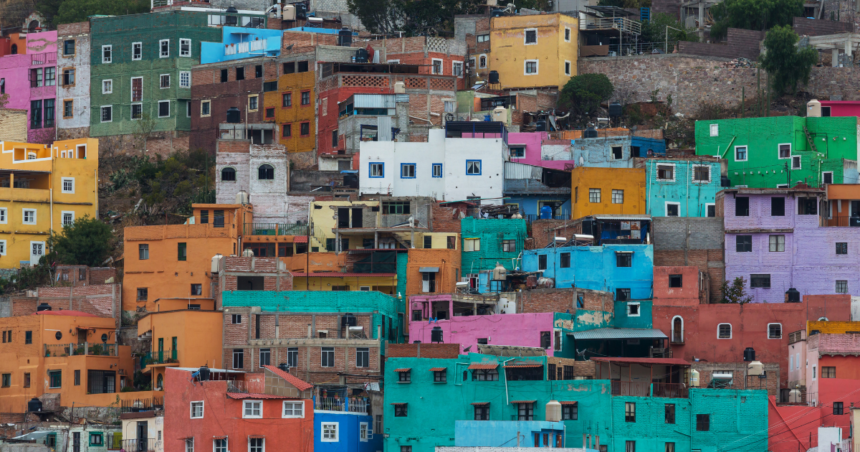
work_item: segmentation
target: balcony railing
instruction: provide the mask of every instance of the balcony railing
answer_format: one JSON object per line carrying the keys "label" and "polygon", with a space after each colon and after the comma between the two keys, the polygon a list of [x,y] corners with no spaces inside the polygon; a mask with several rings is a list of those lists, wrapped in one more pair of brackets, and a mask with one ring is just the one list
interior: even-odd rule
{"label": "balcony railing", "polygon": [[[552,215],[550,219],[557,220],[570,220],[571,216],[569,212],[561,212],[560,214]],[[529,225],[530,224],[538,220],[542,219],[540,215],[532,214],[526,214],[524,217]]]}
{"label": "balcony railing", "polygon": [[147,365],[159,364],[178,363],[177,350],[160,350],[148,353],[143,357],[141,365],[145,368]]}
{"label": "balcony railing", "polygon": [[57,344],[45,345],[45,357],[61,357],[85,355],[94,356],[118,356],[116,344],[88,343],[68,344]]}
{"label": "balcony railing", "polygon": [[128,439],[122,441],[122,447],[125,452],[147,452],[154,451],[160,448],[160,442],[153,438],[147,439]]}
{"label": "balcony railing", "polygon": [[641,34],[641,23],[637,21],[632,20],[622,17],[604,17],[600,18],[592,17],[588,17],[580,21],[580,30],[618,30],[629,33]]}
{"label": "balcony railing", "polygon": [[265,386],[263,382],[259,381],[230,380],[229,380],[227,382],[227,392],[234,393],[250,393],[257,394],[265,392]]}
{"label": "balcony railing", "polygon": [[[655,383],[641,382],[619,381],[613,380],[611,386],[613,396],[659,397],[668,398],[688,398],[688,389],[686,385],[682,383]],[[652,392],[652,385],[653,387],[653,395]]]}
{"label": "balcony railing", "polygon": [[244,228],[245,235],[258,235],[281,236],[304,236],[308,234],[308,225],[300,224],[259,223],[245,223]]}
{"label": "balcony railing", "polygon": [[688,398],[689,392],[687,385],[682,383],[653,383],[653,397],[674,398]]}
{"label": "balcony railing", "polygon": [[163,398],[154,397],[150,398],[127,400],[121,400],[121,413],[142,412],[153,411],[157,409],[163,409],[164,407]]}
{"label": "balcony railing", "polygon": [[363,413],[367,413],[369,404],[366,400],[357,398],[349,398],[345,399],[341,398],[317,398],[315,405],[316,410]]}

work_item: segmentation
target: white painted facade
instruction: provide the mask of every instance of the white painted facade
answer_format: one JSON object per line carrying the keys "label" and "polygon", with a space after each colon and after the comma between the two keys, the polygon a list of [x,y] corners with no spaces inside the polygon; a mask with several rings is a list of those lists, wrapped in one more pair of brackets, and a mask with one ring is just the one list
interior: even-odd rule
{"label": "white painted facade", "polygon": [[[57,45],[58,50],[55,80],[57,88],[57,96],[55,104],[55,116],[58,129],[69,129],[88,128],[83,131],[69,131],[68,135],[58,131],[60,139],[81,138],[89,137],[87,132],[90,122],[90,33],[59,35]],[[66,40],[73,42],[74,52],[67,55],[64,48]],[[71,112],[67,112],[65,108],[65,102],[70,102]],[[64,80],[65,71],[70,71],[69,80]],[[70,117],[67,113],[71,113]]]}
{"label": "white painted facade", "polygon": [[[428,142],[394,142],[388,141],[362,142],[360,147],[359,190],[360,194],[389,194],[393,196],[425,196],[446,201],[466,200],[471,197],[484,198],[483,204],[501,204],[504,184],[504,163],[508,155],[507,145],[502,138],[446,138],[444,129],[430,129]],[[441,177],[434,177],[434,165],[441,165]],[[372,174],[372,166],[378,169],[379,164],[383,164],[381,173]],[[414,165],[414,178],[410,176],[408,165]],[[479,171],[475,171],[474,162],[480,162]]]}

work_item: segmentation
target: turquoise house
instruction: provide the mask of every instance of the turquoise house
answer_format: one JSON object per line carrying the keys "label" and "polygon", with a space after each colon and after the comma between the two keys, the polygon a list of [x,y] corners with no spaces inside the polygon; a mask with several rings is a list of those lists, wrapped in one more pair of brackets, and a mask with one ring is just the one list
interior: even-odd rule
{"label": "turquoise house", "polygon": [[563,422],[537,421],[501,421],[479,420],[457,420],[455,424],[455,447],[549,447],[564,448],[564,426]]}
{"label": "turquoise house", "polygon": [[270,57],[276,57],[280,55],[283,32],[280,30],[248,28],[244,27],[230,27],[224,26],[222,30],[222,42],[201,42],[201,64],[215,63],[263,56]]}
{"label": "turquoise house", "polygon": [[494,269],[497,262],[501,264],[509,271],[516,269],[521,264],[517,261],[524,249],[524,242],[527,237],[526,221],[522,219],[478,219],[471,217],[461,219],[462,254],[461,265],[463,275],[473,275],[477,280],[477,276],[480,272]]}
{"label": "turquoise house", "polygon": [[716,217],[715,204],[716,193],[721,190],[721,159],[709,156],[700,156],[689,158],[650,158],[643,161],[646,170],[647,214],[656,217],[672,216],[677,217]]}

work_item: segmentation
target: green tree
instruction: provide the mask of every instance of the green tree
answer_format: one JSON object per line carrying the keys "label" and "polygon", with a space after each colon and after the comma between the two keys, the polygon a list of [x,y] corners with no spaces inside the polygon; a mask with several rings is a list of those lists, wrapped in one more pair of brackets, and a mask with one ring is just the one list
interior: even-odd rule
{"label": "green tree", "polygon": [[113,234],[110,226],[96,219],[85,216],[75,220],[72,224],[63,226],[62,234],[56,234],[49,238],[48,243],[54,258],[59,263],[73,265],[100,266],[109,255]]}
{"label": "green tree", "polygon": [[736,277],[730,284],[728,280],[724,282],[721,287],[722,295],[721,303],[730,303],[745,304],[753,301],[753,297],[747,295],[745,288],[746,280],[742,277]]}
{"label": "green tree", "polygon": [[559,104],[563,108],[570,108],[581,114],[590,114],[594,113],[601,103],[609,99],[612,95],[614,91],[613,85],[606,75],[602,74],[589,73],[576,76],[571,78],[565,85],[560,93]]}
{"label": "green tree", "polygon": [[[669,42],[685,41],[698,42],[698,37],[694,29],[685,29],[679,21],[674,16],[663,13],[657,13],[651,17],[651,20],[642,23],[642,35],[641,42],[652,43],[664,42],[666,39],[667,26],[671,28],[668,29],[668,38]],[[671,46],[669,51],[671,52]]]}
{"label": "green tree", "polygon": [[[45,10],[45,14],[52,17],[51,21],[54,26],[62,24],[88,21],[88,17],[94,15],[116,15],[137,14],[149,12],[151,4],[149,0],[126,0],[122,1],[110,0],[41,0],[39,7],[40,11]],[[44,7],[41,2],[45,3]]]}
{"label": "green tree", "polygon": [[804,0],[726,0],[711,7],[710,12],[714,19],[714,23],[710,31],[711,38],[722,39],[727,35],[728,28],[738,28],[752,30],[766,30],[776,26],[791,25],[794,17],[802,17]]}
{"label": "green tree", "polygon": [[[396,35],[401,32],[406,36],[426,36],[449,35],[453,32],[455,15],[479,13],[486,3],[480,0],[347,0],[350,13],[356,15],[369,30],[375,33],[391,35]],[[525,0],[525,2],[516,4],[518,8],[531,6],[538,7],[547,0]]]}
{"label": "green tree", "polygon": [[764,41],[766,52],[760,59],[762,67],[767,71],[772,88],[777,95],[796,90],[798,82],[804,84],[808,83],[812,66],[818,61],[818,54],[816,50],[810,47],[802,48],[797,47],[799,37],[789,25],[773,27],[767,34]]}

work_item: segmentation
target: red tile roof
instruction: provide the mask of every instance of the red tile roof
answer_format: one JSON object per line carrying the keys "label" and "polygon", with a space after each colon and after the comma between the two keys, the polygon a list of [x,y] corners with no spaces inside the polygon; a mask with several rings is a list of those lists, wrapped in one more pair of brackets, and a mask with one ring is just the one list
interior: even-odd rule
{"label": "red tile roof", "polygon": [[446,368],[444,367],[438,367],[436,368],[432,368],[428,370],[434,372],[441,371],[446,371]]}
{"label": "red tile roof", "polygon": [[407,372],[411,370],[411,368],[399,368],[394,370],[396,372]]}
{"label": "red tile roof", "polygon": [[592,357],[591,360],[601,362],[615,362],[628,363],[645,364],[668,365],[674,365],[691,366],[691,363],[679,358],[638,358]]}
{"label": "red tile roof", "polygon": [[308,241],[308,237],[306,236],[295,236],[294,239],[294,243],[307,243]]}
{"label": "red tile roof", "polygon": [[227,393],[227,397],[234,399],[290,399],[297,399],[294,397],[280,396],[274,395],[255,393]]}
{"label": "red tile roof", "polygon": [[271,371],[291,384],[301,391],[307,390],[313,388],[313,385],[302,380],[274,366],[268,365],[264,365],[263,367]]}
{"label": "red tile roof", "polygon": [[560,404],[563,405],[576,405],[579,403],[576,401],[561,401]]}
{"label": "red tile roof", "polygon": [[536,403],[536,400],[516,400],[509,403],[514,404],[531,404]]}
{"label": "red tile roof", "polygon": [[68,310],[62,310],[58,311],[38,311],[32,315],[55,315],[68,316],[91,317],[100,317],[93,314],[80,311]]}
{"label": "red tile roof", "polygon": [[497,369],[498,365],[498,363],[485,364],[473,363],[468,368],[468,369],[473,370],[490,370]]}

